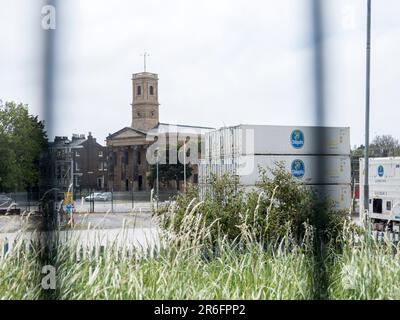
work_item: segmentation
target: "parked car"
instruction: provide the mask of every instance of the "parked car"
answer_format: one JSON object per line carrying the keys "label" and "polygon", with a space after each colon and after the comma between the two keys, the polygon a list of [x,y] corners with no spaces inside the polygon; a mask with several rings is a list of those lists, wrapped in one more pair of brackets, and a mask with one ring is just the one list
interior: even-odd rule
{"label": "parked car", "polygon": [[0,207],[2,208],[6,208],[10,206],[13,202],[13,200],[11,198],[4,194],[0,194]]}
{"label": "parked car", "polygon": [[101,196],[103,199],[103,201],[111,201],[112,199],[112,193],[110,192],[104,192],[104,194],[103,192]]}
{"label": "parked car", "polygon": [[101,200],[100,197],[101,193],[97,192],[96,193],[92,193],[85,197],[85,201],[97,201]]}
{"label": "parked car", "polygon": [[98,193],[93,193],[85,197],[85,201],[110,201],[111,199],[111,192],[107,192],[101,193],[103,192],[96,192]]}

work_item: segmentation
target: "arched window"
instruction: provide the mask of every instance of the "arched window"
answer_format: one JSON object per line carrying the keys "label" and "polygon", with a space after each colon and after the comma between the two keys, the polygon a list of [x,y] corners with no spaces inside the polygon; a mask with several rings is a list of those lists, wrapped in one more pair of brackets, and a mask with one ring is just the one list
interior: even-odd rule
{"label": "arched window", "polygon": [[154,90],[153,86],[150,86],[149,89],[150,95],[154,95]]}
{"label": "arched window", "polygon": [[141,86],[137,86],[137,95],[141,95]]}

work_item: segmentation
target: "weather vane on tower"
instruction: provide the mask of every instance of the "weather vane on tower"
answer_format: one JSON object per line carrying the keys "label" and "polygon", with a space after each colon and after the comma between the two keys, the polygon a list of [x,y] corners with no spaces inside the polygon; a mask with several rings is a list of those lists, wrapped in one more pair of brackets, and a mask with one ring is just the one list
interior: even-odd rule
{"label": "weather vane on tower", "polygon": [[150,56],[149,55],[146,51],[145,49],[143,54],[140,55],[144,57],[144,72],[146,72],[146,57]]}

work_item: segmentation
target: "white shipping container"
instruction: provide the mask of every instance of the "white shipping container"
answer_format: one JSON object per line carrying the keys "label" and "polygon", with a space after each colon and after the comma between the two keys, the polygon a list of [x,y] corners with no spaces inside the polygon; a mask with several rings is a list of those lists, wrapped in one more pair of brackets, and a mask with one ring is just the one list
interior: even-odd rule
{"label": "white shipping container", "polygon": [[[309,187],[316,193],[317,199],[322,200],[328,200],[332,201],[335,209],[342,210],[342,209],[349,210],[351,206],[351,186],[348,184],[344,184],[342,185],[306,185]],[[255,186],[246,186],[245,189],[246,192],[259,191],[259,188]]]}
{"label": "white shipping container", "polygon": [[323,186],[319,185],[311,186],[316,192],[320,199],[329,199],[334,202],[335,209],[343,209],[350,210],[351,206],[351,197],[352,199],[351,184],[346,184],[344,185],[325,185]]}
{"label": "white shipping container", "polygon": [[[349,156],[325,156],[293,155],[286,156],[246,155],[235,159],[232,168],[237,168],[229,172],[239,175],[241,184],[246,185],[255,185],[259,178],[259,167],[267,169],[275,167],[277,162],[282,162],[287,171],[292,173],[293,176],[299,181],[306,184],[350,184],[350,160]],[[320,177],[318,174],[318,164],[324,161],[324,171]],[[230,161],[226,158],[221,165],[226,167]],[[267,171],[271,177],[269,170]],[[212,167],[210,172],[213,172]]]}
{"label": "white shipping container", "polygon": [[[205,134],[205,158],[218,158],[224,156],[256,154],[269,155],[307,154],[314,155],[318,154],[331,155],[350,155],[350,129],[347,127],[322,127],[300,126],[277,126],[255,125],[238,125],[238,126],[222,128]],[[323,138],[322,145],[318,145],[320,136]]]}
{"label": "white shipping container", "polygon": [[[208,179],[212,173],[219,177],[225,173],[239,176],[240,184],[252,186],[256,184],[259,179],[259,167],[266,169],[270,176],[272,176],[267,168],[274,168],[277,162],[282,162],[285,168],[300,182],[307,184],[350,184],[350,158],[345,156],[314,156],[302,155],[280,156],[254,155],[256,156],[247,155],[234,158],[216,159],[202,161],[199,170],[200,175],[199,180],[203,183],[207,183]],[[324,166],[324,172],[320,177],[318,174],[318,165],[321,161],[325,161]]]}

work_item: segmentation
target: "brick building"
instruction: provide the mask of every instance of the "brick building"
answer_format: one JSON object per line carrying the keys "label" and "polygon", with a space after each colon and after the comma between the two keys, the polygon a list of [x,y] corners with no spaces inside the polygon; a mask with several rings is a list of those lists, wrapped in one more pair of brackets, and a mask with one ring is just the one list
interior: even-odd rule
{"label": "brick building", "polygon": [[106,189],[107,175],[107,155],[106,148],[98,143],[89,131],[87,139],[84,134],[73,134],[71,139],[59,136],[55,137],[54,141],[49,143],[47,155],[45,155],[47,165],[45,172],[46,179],[42,179],[49,185],[58,188],[60,192],[73,191],[75,195],[82,193],[86,193],[90,190],[102,190]]}

